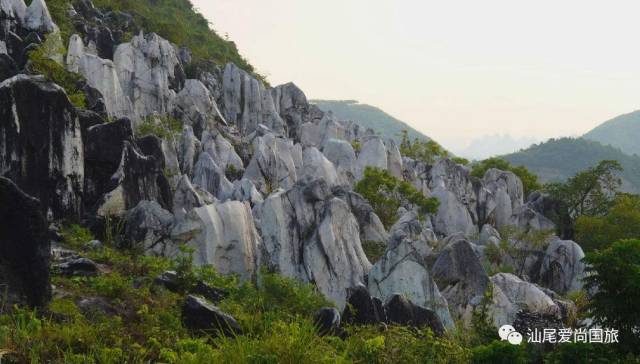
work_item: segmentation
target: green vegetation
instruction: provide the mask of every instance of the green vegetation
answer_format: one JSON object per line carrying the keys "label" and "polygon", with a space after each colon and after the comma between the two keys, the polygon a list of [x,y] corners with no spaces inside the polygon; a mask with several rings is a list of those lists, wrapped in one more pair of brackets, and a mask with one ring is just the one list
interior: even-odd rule
{"label": "green vegetation", "polygon": [[364,174],[364,178],[356,184],[354,191],[360,194],[368,200],[386,228],[390,228],[399,218],[397,211],[401,206],[412,205],[416,206],[419,210],[422,218],[426,214],[436,212],[439,204],[437,199],[426,197],[408,182],[400,180],[391,175],[388,171],[370,167],[366,167]]}
{"label": "green vegetation", "polygon": [[505,226],[499,229],[501,239],[498,245],[489,244],[486,249],[485,253],[486,261],[489,265],[485,268],[488,274],[492,275],[496,273],[513,273],[521,276],[524,272],[520,271],[516,271],[516,267],[524,269],[526,259],[530,256],[531,248],[544,251],[553,235],[553,231],[547,230],[536,230],[524,231],[519,229],[514,226]]}
{"label": "green vegetation", "polygon": [[377,262],[384,254],[386,250],[387,246],[385,242],[373,241],[362,241],[362,247],[369,261],[373,263]]}
{"label": "green vegetation", "polygon": [[603,123],[583,136],[583,138],[599,142],[604,145],[609,145],[615,148],[619,148],[623,152],[629,155],[640,155],[640,145],[637,143],[640,138],[640,111],[635,111],[630,113],[619,116]]}
{"label": "green vegetation", "polygon": [[135,133],[137,137],[141,137],[149,135],[155,135],[166,140],[174,140],[182,131],[182,123],[178,120],[169,116],[163,116],[153,115],[145,118],[136,128]]}
{"label": "green vegetation", "polygon": [[640,313],[636,304],[640,299],[640,240],[622,240],[613,244],[605,250],[588,253],[584,261],[588,264],[585,288],[593,294],[587,308],[591,317],[604,328],[613,328],[619,330],[620,348],[623,352],[640,355],[640,338],[637,333],[640,328]]}
{"label": "green vegetation", "polygon": [[620,176],[623,180],[622,191],[632,193],[640,193],[640,157],[628,155],[613,147],[603,145],[597,142],[584,139],[562,138],[560,139],[552,139],[546,142],[534,145],[527,149],[519,152],[503,156],[501,157],[514,165],[522,165],[540,178],[541,182],[561,182],[586,169],[591,168],[604,160],[617,160],[624,169]]}
{"label": "green vegetation", "polygon": [[530,172],[527,168],[520,166],[515,167],[505,160],[500,158],[490,158],[473,165],[471,175],[478,178],[483,178],[486,172],[490,169],[495,168],[504,171],[510,171],[520,178],[523,184],[524,192],[525,196],[534,191],[539,190],[543,187],[538,183],[538,177]]}
{"label": "green vegetation", "polygon": [[348,120],[356,122],[363,127],[372,129],[385,138],[391,138],[400,143],[402,139],[402,133],[406,130],[408,134],[409,138],[424,141],[428,141],[430,138],[419,132],[408,125],[406,123],[391,116],[385,112],[373,106],[362,104],[354,100],[310,100],[311,103],[315,104],[322,110],[326,112],[332,111],[339,120]]}
{"label": "green vegetation", "polygon": [[449,153],[441,146],[433,140],[424,141],[417,138],[411,141],[407,130],[402,130],[402,139],[399,148],[402,155],[412,158],[415,160],[424,162],[428,164],[433,164],[438,157],[448,157]]}
{"label": "green vegetation", "polygon": [[[68,13],[69,0],[45,0],[46,4],[51,16],[56,24],[60,30],[60,34],[63,44],[66,44],[73,33],[75,32],[73,24],[70,19]],[[29,5],[30,1],[24,1]]]}
{"label": "green vegetation", "polygon": [[556,182],[545,185],[545,189],[551,199],[557,202],[557,207],[554,216],[547,216],[553,219],[556,224],[560,236],[567,239],[573,239],[576,219],[582,216],[596,217],[605,215],[613,205],[621,183],[617,173],[622,172],[622,166],[616,161],[604,160],[594,167],[581,172],[570,178],[564,183]]}
{"label": "green vegetation", "polygon": [[79,108],[86,108],[86,97],[81,88],[84,78],[79,74],[70,72],[61,64],[53,60],[52,57],[57,54],[65,54],[66,52],[58,35],[53,34],[46,37],[45,41],[37,48],[29,53],[29,68],[32,73],[41,74],[48,80],[57,84],[65,90],[72,104]]}
{"label": "green vegetation", "polygon": [[202,64],[212,61],[222,65],[230,62],[234,63],[239,67],[264,79],[256,73],[254,67],[247,62],[239,53],[235,43],[218,35],[211,27],[207,19],[195,9],[189,0],[93,0],[97,8],[123,11],[132,14],[137,24],[143,28],[145,32],[154,32],[174,43],[182,47],[187,47],[192,51],[194,64]]}
{"label": "green vegetation", "polygon": [[612,242],[625,239],[640,239],[640,196],[635,195],[621,194],[616,197],[611,208],[604,214],[600,216],[579,216],[575,222],[575,238],[586,252],[603,249],[607,248]]}

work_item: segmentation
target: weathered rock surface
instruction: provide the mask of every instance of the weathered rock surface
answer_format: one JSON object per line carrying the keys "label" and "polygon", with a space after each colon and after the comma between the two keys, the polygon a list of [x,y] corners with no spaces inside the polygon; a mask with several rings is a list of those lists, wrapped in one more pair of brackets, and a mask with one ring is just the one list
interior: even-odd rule
{"label": "weathered rock surface", "polygon": [[194,169],[193,183],[199,186],[220,200],[225,200],[231,197],[233,193],[234,187],[232,183],[227,179],[224,172],[207,152],[202,152]]}
{"label": "weathered rock surface", "polygon": [[275,137],[273,134],[268,134],[262,137],[258,137],[254,142],[252,146],[254,154],[246,169],[245,173],[243,177],[248,179],[253,182],[257,189],[264,194],[268,194],[279,188],[290,189],[298,179],[296,164],[296,160],[302,161],[302,154],[300,150],[296,149],[290,140]]}
{"label": "weathered rock surface", "polygon": [[127,243],[131,246],[141,246],[147,254],[153,254],[161,256],[166,255],[167,250],[171,248],[170,236],[172,227],[174,222],[174,216],[168,211],[164,209],[155,201],[141,201],[136,207],[128,211],[125,217],[126,224],[124,233]]}
{"label": "weathered rock surface", "polygon": [[374,265],[369,274],[368,281],[368,288],[372,295],[386,301],[396,294],[401,294],[417,305],[433,310],[437,315],[445,327],[452,328],[454,324],[449,309],[447,301],[440,292],[430,273],[424,258],[425,248],[420,241],[412,242],[405,239],[386,251],[383,257]]}
{"label": "weathered rock surface", "polygon": [[559,306],[542,290],[534,284],[524,281],[512,274],[508,273],[499,273],[491,277],[491,281],[493,285],[493,298],[490,310],[493,320],[494,325],[497,327],[507,324],[512,325],[516,318],[519,311],[523,310],[548,315],[553,315],[560,317],[561,312]]}
{"label": "weathered rock surface", "polygon": [[216,336],[222,335],[225,336],[231,336],[242,335],[242,329],[235,319],[230,315],[220,310],[220,309],[204,299],[193,295],[188,295],[182,309],[182,318],[186,327],[195,331],[201,331]]}
{"label": "weathered rock surface", "polygon": [[557,239],[552,241],[547,249],[541,266],[540,275],[540,283],[545,286],[560,294],[565,294],[572,291],[578,291],[583,288],[583,284],[582,280],[585,275],[585,265],[582,261],[585,255],[582,249],[576,242]]}
{"label": "weathered rock surface", "polygon": [[438,256],[431,270],[434,280],[448,303],[453,316],[459,318],[470,319],[474,308],[481,302],[484,294],[487,290],[489,283],[489,279],[477,256],[468,241],[464,240],[458,240],[443,249]]}
{"label": "weathered rock surface", "polygon": [[381,300],[371,296],[365,286],[358,286],[349,290],[347,305],[342,316],[343,322],[351,324],[368,325],[388,322],[385,309]]}
{"label": "weathered rock surface", "polygon": [[385,306],[385,310],[387,313],[389,323],[393,323],[401,325],[405,325],[417,327],[430,327],[434,333],[441,336],[445,331],[445,327],[437,314],[432,310],[420,306],[413,303],[404,296],[399,294],[394,294],[389,300]]}
{"label": "weathered rock surface", "polygon": [[362,249],[358,222],[351,212],[347,203],[331,193],[325,181],[318,180],[308,183],[299,183],[287,191],[279,191],[271,195],[260,205],[256,206],[254,214],[262,236],[265,256],[264,265],[288,277],[296,278],[306,282],[313,282],[325,296],[335,302],[339,309],[343,309],[346,303],[347,289],[363,284],[364,278],[371,266]]}
{"label": "weathered rock surface", "polygon": [[135,116],[139,119],[155,113],[165,114],[171,112],[177,90],[181,90],[184,83],[184,72],[173,45],[153,32],[147,35],[141,34],[133,37],[129,43],[120,44],[114,52],[114,61],[121,89],[131,102]]}
{"label": "weathered rock surface", "polygon": [[329,139],[323,147],[322,151],[326,158],[334,164],[338,177],[338,183],[343,186],[353,187],[355,183],[356,155],[352,145],[347,141],[335,139]]}
{"label": "weathered rock surface", "polygon": [[366,168],[367,167],[377,168],[386,170],[388,166],[387,151],[385,145],[380,137],[372,137],[362,145],[362,147],[357,159],[355,173],[357,181],[358,180],[362,179]]}
{"label": "weathered rock surface", "polygon": [[271,93],[264,86],[261,82],[231,63],[226,65],[223,76],[223,101],[224,106],[223,113],[227,121],[236,125],[243,134],[247,135],[255,130],[261,123],[275,132],[280,134],[284,133],[284,123],[277,111]]}
{"label": "weathered rock surface", "polygon": [[260,262],[259,254],[261,245],[260,238],[256,230],[249,205],[236,201],[229,201],[224,203],[215,203],[211,205],[195,208],[186,215],[183,220],[176,223],[172,231],[173,240],[177,242],[184,242],[195,250],[194,263],[198,265],[211,264],[220,274],[236,274],[245,279],[251,279],[256,275]]}
{"label": "weathered rock surface", "polygon": [[38,198],[44,211],[50,216],[56,218],[79,218],[82,210],[82,196],[84,179],[83,146],[80,123],[74,108],[62,88],[37,76],[19,75],[0,83],[0,174],[11,179],[26,192]]}
{"label": "weathered rock surface", "polygon": [[314,324],[316,325],[319,335],[323,336],[330,335],[337,335],[340,331],[341,317],[339,311],[332,307],[324,307],[319,310],[315,315],[314,320]]}
{"label": "weathered rock surface", "polygon": [[489,169],[485,174],[483,181],[484,188],[481,190],[479,200],[482,201],[480,208],[480,219],[498,228],[511,224],[511,216],[522,207],[524,191],[522,183],[518,177],[511,172],[506,172],[495,169]]}
{"label": "weathered rock surface", "polygon": [[0,177],[0,228],[0,283],[7,294],[4,298],[5,307],[10,309],[13,304],[26,304],[32,306],[42,306],[51,298],[51,289],[49,279],[50,244],[48,238],[47,224],[43,214],[38,200],[24,193],[10,180]]}

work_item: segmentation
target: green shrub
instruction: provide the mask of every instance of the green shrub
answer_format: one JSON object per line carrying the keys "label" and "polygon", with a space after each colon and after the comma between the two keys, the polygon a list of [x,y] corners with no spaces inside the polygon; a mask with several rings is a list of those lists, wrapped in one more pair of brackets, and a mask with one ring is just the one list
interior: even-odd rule
{"label": "green shrub", "polygon": [[508,171],[512,172],[519,177],[523,184],[523,186],[525,197],[531,192],[542,189],[542,185],[538,181],[538,177],[532,173],[526,168],[523,166],[513,166],[506,160],[499,158],[490,158],[473,165],[471,175],[481,179],[489,169],[495,168],[504,171]]}
{"label": "green shrub", "polygon": [[362,247],[369,261],[373,263],[377,262],[385,253],[387,247],[386,243],[377,241],[362,241]]}
{"label": "green shrub", "polygon": [[399,180],[393,176],[387,171],[371,167],[367,167],[364,172],[364,177],[355,186],[354,191],[360,194],[367,199],[382,222],[387,229],[391,227],[398,219],[397,210],[402,206],[412,205],[418,207],[421,219],[427,214],[436,212],[439,204],[438,200],[434,198],[427,198],[419,191],[408,182]]}
{"label": "green shrub", "polygon": [[472,348],[472,358],[471,363],[476,364],[525,364],[529,363],[528,356],[524,345],[513,345],[506,341],[495,341],[487,345],[482,345]]}
{"label": "green shrub", "polygon": [[42,75],[48,80],[55,83],[64,89],[72,104],[79,108],[86,108],[86,97],[81,88],[84,78],[79,74],[67,71],[63,65],[58,63],[51,58],[55,54],[64,54],[66,53],[58,34],[49,34],[41,45],[29,53],[29,68],[31,72]]}
{"label": "green shrub", "polygon": [[149,135],[154,135],[166,140],[175,140],[182,131],[182,123],[178,120],[169,116],[164,116],[152,115],[143,119],[141,123],[138,124],[135,131],[136,137],[143,137]]}
{"label": "green shrub", "polygon": [[83,247],[87,243],[95,239],[92,233],[87,229],[77,224],[73,224],[62,228],[61,233],[63,240],[63,244],[69,248],[78,249]]}
{"label": "green shrub", "polygon": [[402,140],[399,148],[402,155],[411,158],[415,160],[424,162],[428,164],[433,164],[438,157],[446,157],[450,154],[445,149],[433,140],[426,141],[416,138],[412,141],[410,141],[407,130],[403,130],[402,135]]}

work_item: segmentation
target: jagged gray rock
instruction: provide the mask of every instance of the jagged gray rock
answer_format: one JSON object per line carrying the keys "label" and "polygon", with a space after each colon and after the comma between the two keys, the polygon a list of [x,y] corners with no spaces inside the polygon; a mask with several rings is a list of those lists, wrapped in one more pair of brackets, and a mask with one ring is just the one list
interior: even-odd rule
{"label": "jagged gray rock", "polygon": [[251,206],[254,206],[264,201],[264,199],[260,193],[255,187],[251,181],[243,178],[243,179],[234,182],[234,187],[231,199],[243,202],[246,201],[250,202]]}
{"label": "jagged gray rock", "polygon": [[420,242],[410,242],[405,239],[386,251],[384,255],[373,267],[369,273],[368,286],[372,296],[378,297],[383,301],[387,301],[397,294],[401,294],[417,305],[421,306],[434,311],[445,327],[454,328],[454,323],[450,313],[447,301],[441,293],[433,280],[423,256],[424,250]]}
{"label": "jagged gray rock", "polygon": [[477,210],[477,197],[467,169],[459,165],[448,159],[442,159],[434,165],[430,172],[430,180],[429,187],[432,191],[432,195],[438,199],[440,203],[437,214],[434,218],[434,227],[437,233],[447,236],[460,232],[469,235],[477,233],[478,229],[476,225],[478,221]]}
{"label": "jagged gray rock", "polygon": [[489,283],[489,279],[470,243],[465,240],[458,240],[453,243],[445,247],[439,254],[432,268],[431,272],[434,280],[449,304],[450,311],[455,318],[461,318],[470,323],[472,313],[476,306],[482,302],[483,295],[487,291]]}
{"label": "jagged gray rock", "polygon": [[177,217],[181,217],[192,210],[197,207],[201,207],[205,205],[212,204],[215,200],[215,198],[207,192],[197,188],[191,184],[190,178],[186,175],[183,175],[180,180],[175,190],[173,201],[173,212]]}
{"label": "jagged gray rock", "polygon": [[146,254],[150,254],[164,257],[171,244],[170,237],[171,231],[174,221],[174,216],[168,211],[164,209],[155,201],[141,201],[136,207],[128,211],[125,216],[125,228],[124,235],[127,242],[130,246],[141,246]]}
{"label": "jagged gray rock", "polygon": [[79,119],[64,90],[40,76],[18,75],[0,83],[0,175],[10,178],[25,192],[38,198],[45,213],[50,217],[58,219],[80,217],[82,209],[82,200],[84,173],[84,152]]}
{"label": "jagged gray rock", "polygon": [[531,312],[556,316],[560,317],[561,311],[558,305],[542,290],[534,284],[524,281],[512,274],[508,273],[498,273],[490,278],[493,285],[493,295],[492,302],[489,309],[494,325],[498,328],[506,324],[512,325],[516,318],[519,311],[524,310]]}
{"label": "jagged gray rock", "polygon": [[560,294],[565,294],[569,292],[582,290],[584,284],[582,280],[585,276],[585,265],[582,261],[585,255],[581,247],[575,242],[557,238],[551,242],[547,249],[543,259],[540,271],[540,283],[545,286]]}
{"label": "jagged gray rock", "polygon": [[174,47],[171,43],[154,33],[145,35],[141,33],[133,37],[130,42],[121,44],[116,49],[114,55],[114,62],[121,88],[132,104],[134,115],[138,120],[155,113],[166,114],[172,110],[176,95],[176,90],[180,90],[184,81],[184,73]]}
{"label": "jagged gray rock", "polygon": [[388,166],[387,151],[385,146],[381,138],[376,136],[371,138],[362,145],[361,150],[358,156],[356,163],[355,175],[357,180],[362,180],[366,167],[371,167],[386,170]]}
{"label": "jagged gray rock", "polygon": [[195,208],[173,226],[172,237],[175,242],[184,242],[195,250],[194,263],[198,265],[211,264],[220,274],[236,274],[245,279],[255,278],[260,262],[259,252],[261,244],[259,235],[256,230],[249,205],[238,201],[228,201],[223,203],[219,202],[201,207]]}
{"label": "jagged gray rock", "polygon": [[333,195],[324,180],[316,180],[308,183],[299,183],[287,191],[279,191],[271,195],[260,205],[254,207],[254,213],[263,241],[263,249],[265,254],[264,265],[288,277],[296,278],[306,282],[313,282],[325,296],[335,302],[339,309],[343,309],[346,302],[347,289],[364,283],[364,278],[371,266],[362,249],[358,222],[351,212],[347,203]]}
{"label": "jagged gray rock", "polygon": [[479,194],[480,207],[481,213],[480,220],[484,221],[498,228],[511,224],[511,216],[522,207],[524,191],[522,183],[518,177],[512,172],[507,172],[491,168],[485,174],[483,180],[483,187]]}
{"label": "jagged gray rock", "polygon": [[352,145],[347,141],[335,139],[329,139],[323,146],[322,151],[326,158],[334,164],[338,177],[338,183],[343,186],[353,187],[355,183],[356,155]]}
{"label": "jagged gray rock", "polygon": [[234,190],[234,186],[225,176],[224,172],[207,152],[202,152],[195,167],[194,172],[193,183],[207,191],[220,200],[224,200],[229,199],[232,195]]}
{"label": "jagged gray rock", "polygon": [[312,179],[323,178],[330,186],[334,186],[338,184],[338,176],[334,166],[316,147],[307,147],[303,152],[303,167],[300,178]]}
{"label": "jagged gray rock", "polygon": [[0,222],[0,283],[3,287],[3,301],[4,307],[10,310],[14,304],[26,304],[32,306],[43,306],[51,298],[51,286],[49,282],[50,242],[48,238],[47,224],[38,200],[21,191],[13,182],[0,176]]}
{"label": "jagged gray rock", "polygon": [[264,194],[268,194],[280,188],[288,189],[292,187],[298,178],[296,164],[296,160],[300,161],[298,165],[302,164],[302,155],[301,150],[295,148],[291,140],[278,138],[272,134],[268,134],[264,136],[256,138],[252,146],[254,152],[253,156],[246,169],[243,177],[252,181],[258,190]]}

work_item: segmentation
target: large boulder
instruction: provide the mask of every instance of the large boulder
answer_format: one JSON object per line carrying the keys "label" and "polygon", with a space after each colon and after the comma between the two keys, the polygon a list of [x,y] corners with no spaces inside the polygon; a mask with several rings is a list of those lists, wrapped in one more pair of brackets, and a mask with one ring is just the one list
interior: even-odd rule
{"label": "large boulder", "polygon": [[351,191],[346,191],[340,188],[337,188],[332,192],[338,197],[346,201],[349,205],[352,212],[356,218],[360,227],[360,237],[361,241],[379,242],[386,243],[388,240],[389,236],[383,224],[380,219],[376,214],[369,202],[360,195]]}
{"label": "large boulder", "polygon": [[512,274],[508,273],[499,273],[491,277],[491,281],[493,289],[493,295],[490,307],[490,311],[494,325],[499,328],[504,325],[512,325],[516,319],[518,312],[523,311],[548,315],[561,316],[561,310],[554,300],[550,297],[541,289],[532,283],[524,281]]}
{"label": "large boulder", "polygon": [[433,310],[446,328],[453,328],[454,323],[450,313],[446,298],[440,292],[430,273],[423,255],[424,251],[423,242],[418,241],[412,242],[405,239],[386,251],[383,257],[374,265],[369,274],[368,281],[368,288],[372,295],[386,302],[397,294],[401,294],[417,305]]}
{"label": "large boulder", "polygon": [[146,155],[132,143],[125,141],[121,162],[117,172],[113,177],[122,191],[122,198],[126,209],[134,208],[140,202],[145,200],[158,202],[165,210],[172,210],[172,206],[173,198],[168,180],[164,174],[164,163],[158,156],[161,152]]}
{"label": "large boulder", "polygon": [[581,248],[576,242],[564,240],[554,239],[547,248],[541,267],[540,274],[540,284],[551,289],[560,294],[565,294],[572,291],[578,291],[582,289],[584,284],[582,280],[585,276],[585,265],[582,259],[586,256]]}
{"label": "large boulder", "polygon": [[299,279],[305,282],[315,283],[321,293],[334,302],[339,309],[344,309],[346,302],[347,289],[363,284],[371,266],[361,246],[359,226],[347,203],[333,195],[324,180],[316,180],[311,182],[300,182],[288,191],[279,191],[273,194],[262,203],[254,208],[254,214],[263,239],[263,249],[265,256],[264,265],[285,276]]}
{"label": "large boulder", "polygon": [[343,322],[352,324],[367,325],[382,323],[388,322],[387,320],[385,309],[381,300],[375,297],[371,297],[366,287],[362,285],[349,290],[347,305],[342,316]]}
{"label": "large boulder", "polygon": [[120,119],[110,123],[100,124],[89,127],[85,133],[85,202],[87,206],[93,206],[104,193],[111,191],[116,187],[111,179],[113,175],[117,170],[121,162],[125,141],[133,141],[133,130],[129,119]]}
{"label": "large boulder", "polygon": [[277,111],[271,93],[265,87],[262,82],[253,77],[230,62],[224,69],[222,86],[223,88],[223,103],[224,107],[222,112],[229,123],[235,124],[240,132],[246,135],[257,129],[258,125],[262,124],[279,134],[284,134],[284,123]]}
{"label": "large boulder", "polygon": [[356,154],[351,144],[347,141],[335,139],[329,139],[325,144],[322,151],[326,158],[334,164],[338,177],[338,182],[340,185],[353,187],[355,180]]}
{"label": "large boulder", "polygon": [[332,162],[330,162],[316,147],[309,147],[303,150],[303,167],[300,178],[314,179],[321,178],[325,180],[330,186],[338,185],[338,176],[335,168]]}
{"label": "large boulder", "polygon": [[[301,126],[306,123],[314,123],[320,120],[324,113],[316,107],[309,104],[305,95],[294,83],[288,83],[276,87],[270,90],[276,111],[280,116],[282,120],[284,129],[284,135],[296,141],[300,141],[301,130]],[[273,128],[271,129],[278,130],[278,128]]]}
{"label": "large boulder", "polygon": [[214,134],[208,131],[203,133],[202,142],[202,150],[209,153],[219,166],[224,170],[226,175],[233,181],[244,173],[244,167],[242,159],[237,153],[232,143],[227,140],[221,133]]}
{"label": "large boulder", "polygon": [[10,309],[15,304],[23,303],[32,306],[42,306],[51,298],[51,287],[49,281],[50,244],[48,237],[47,225],[38,200],[26,194],[11,181],[0,176],[0,232],[0,284],[3,288],[3,301],[4,307]]}
{"label": "large boulder", "polygon": [[355,171],[356,179],[359,180],[363,178],[366,167],[376,168],[386,170],[388,166],[387,151],[383,141],[380,137],[372,137],[363,144],[357,159]]}
{"label": "large boulder", "polygon": [[487,291],[489,283],[489,279],[470,243],[465,240],[457,240],[444,248],[438,256],[431,270],[434,280],[447,300],[453,316],[467,320],[471,320],[471,314],[475,308],[481,302],[485,292]]}
{"label": "large boulder", "polygon": [[205,206],[203,205],[211,204],[215,201],[215,197],[214,197],[206,191],[197,186],[193,186],[188,176],[183,174],[175,190],[173,198],[173,212],[177,217],[181,217],[195,208]]}
{"label": "large boulder", "polygon": [[99,91],[103,98],[108,116],[115,118],[131,117],[133,106],[129,97],[122,89],[115,64],[111,60],[101,58],[97,55],[87,50],[82,39],[79,35],[73,35],[69,41],[69,49],[67,55],[67,69],[71,72],[79,73],[83,75],[89,85]]}
{"label": "large boulder", "polygon": [[254,142],[252,146],[253,150],[253,156],[247,167],[243,177],[252,181],[258,190],[264,194],[268,194],[280,188],[288,189],[292,187],[298,178],[296,160],[302,161],[302,152],[296,148],[290,140],[276,137],[272,134],[268,134],[262,137],[258,137]]}
{"label": "large boulder", "polygon": [[126,224],[124,234],[129,245],[134,246],[139,246],[148,254],[152,254],[160,256],[164,256],[171,247],[170,235],[174,220],[174,216],[168,211],[164,209],[155,201],[141,201],[136,207],[128,211],[125,217]]}
{"label": "large boulder", "polygon": [[231,197],[234,189],[233,185],[226,177],[224,172],[207,152],[202,152],[195,167],[193,179],[193,183],[207,191],[220,200],[225,200]]}
{"label": "large boulder", "polygon": [[235,319],[230,315],[224,312],[203,298],[192,295],[188,295],[182,308],[182,318],[186,327],[195,331],[200,331],[215,336],[228,336],[233,337],[242,334],[242,329]]}
{"label": "large boulder", "polygon": [[63,89],[39,76],[19,75],[0,83],[0,174],[11,179],[25,192],[38,198],[45,213],[54,218],[79,218],[82,208],[82,198],[84,177],[83,146],[80,123],[74,108]]}
{"label": "large boulder", "polygon": [[183,122],[193,127],[196,135],[202,135],[203,131],[214,125],[213,123],[219,121],[226,125],[226,121],[219,110],[215,100],[206,87],[201,81],[192,79],[187,79],[182,90],[177,95],[175,101],[176,113],[181,116]]}
{"label": "large boulder", "polygon": [[398,294],[394,294],[389,300],[385,306],[385,312],[387,313],[389,323],[408,326],[419,327],[429,327],[435,334],[440,335],[444,334],[445,328],[441,320],[434,311],[415,304],[409,300],[405,296]]}
{"label": "large boulder", "polygon": [[46,4],[44,0],[33,0],[26,10],[24,17],[24,27],[31,30],[43,33],[49,33],[56,32],[59,30],[57,26],[53,21]]}
{"label": "large boulder", "polygon": [[131,101],[134,114],[138,120],[155,113],[165,114],[171,111],[176,97],[176,90],[180,90],[184,83],[184,72],[175,48],[171,43],[154,33],[145,35],[141,33],[133,37],[130,42],[121,44],[116,49],[114,55],[114,62],[121,88]]}
{"label": "large boulder", "polygon": [[236,274],[245,279],[255,278],[259,266],[260,238],[256,230],[249,205],[238,201],[229,201],[224,203],[216,203],[192,209],[181,221],[177,221],[172,231],[173,240],[177,242],[183,242],[195,250],[194,259],[194,264],[198,265],[211,264],[220,274]]}
{"label": "large boulder", "polygon": [[434,226],[437,233],[447,236],[457,233],[463,233],[466,235],[472,235],[478,232],[477,198],[473,184],[468,169],[455,163],[448,159],[442,159],[430,170],[430,182],[429,187],[432,191],[432,195],[438,199],[440,203],[437,214],[434,218]]}
{"label": "large boulder", "polygon": [[483,180],[483,187],[479,194],[481,220],[498,228],[509,225],[514,212],[521,208],[523,204],[523,198],[524,192],[522,182],[514,173],[510,172],[501,171],[497,169],[489,169],[485,174]]}

